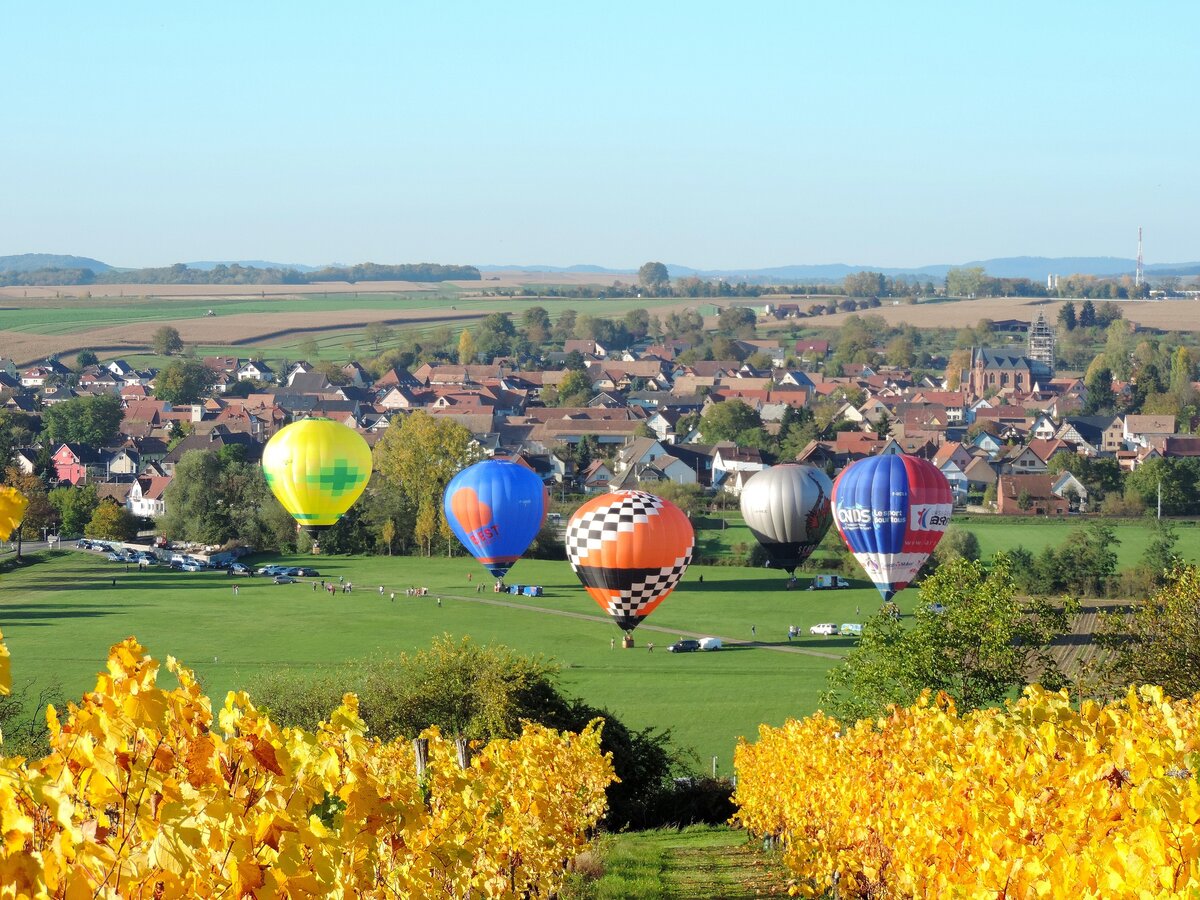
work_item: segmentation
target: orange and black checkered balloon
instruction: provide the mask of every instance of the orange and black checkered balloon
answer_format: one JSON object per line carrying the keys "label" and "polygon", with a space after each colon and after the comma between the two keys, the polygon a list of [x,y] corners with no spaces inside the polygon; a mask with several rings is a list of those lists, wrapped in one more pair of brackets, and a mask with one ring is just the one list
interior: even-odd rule
{"label": "orange and black checkered balloon", "polygon": [[691,560],[694,544],[694,532],[685,514],[670,501],[641,491],[622,491],[599,496],[580,507],[572,517],[566,531],[566,551],[574,571],[591,596],[626,631],[632,631],[671,592],[682,577]]}

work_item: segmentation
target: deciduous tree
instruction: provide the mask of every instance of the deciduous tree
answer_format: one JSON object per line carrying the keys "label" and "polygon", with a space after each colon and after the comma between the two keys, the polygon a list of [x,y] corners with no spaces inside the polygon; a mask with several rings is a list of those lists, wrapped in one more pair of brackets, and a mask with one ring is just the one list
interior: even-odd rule
{"label": "deciduous tree", "polygon": [[1129,684],[1159,684],[1167,694],[1188,697],[1200,692],[1200,569],[1193,565],[1176,567],[1162,588],[1152,598],[1136,604],[1131,615],[1116,613],[1102,615],[1097,639],[1113,653],[1097,672],[1101,692],[1123,692]]}
{"label": "deciduous tree", "polygon": [[471,334],[467,329],[463,329],[460,334],[458,344],[458,358],[459,364],[465,366],[473,363],[475,360],[476,349],[474,340]]}
{"label": "deciduous tree", "polygon": [[174,405],[197,403],[210,395],[216,379],[215,372],[199,361],[190,359],[180,359],[168,363],[159,373],[155,381],[155,396]]}
{"label": "deciduous tree", "polygon": [[741,400],[731,399],[712,405],[701,417],[700,429],[705,441],[710,443],[723,440],[728,441],[736,441],[748,431],[762,429],[762,420],[758,413]]}
{"label": "deciduous tree", "polygon": [[137,536],[137,520],[128,509],[106,499],[98,505],[84,529],[84,535],[94,538],[123,541],[131,540]]}
{"label": "deciduous tree", "polygon": [[151,337],[151,346],[155,353],[162,356],[167,356],[178,352],[183,349],[183,342],[179,331],[173,326],[165,325],[158,328]]}
{"label": "deciduous tree", "polygon": [[883,612],[869,621],[858,644],[830,675],[830,690],[823,698],[823,704],[845,722],[879,715],[891,704],[910,705],[927,688],[948,693],[962,711],[998,703],[1017,689],[1035,681],[1056,689],[1064,680],[1046,646],[1067,628],[1066,612],[1041,601],[1019,601],[1007,556],[998,553],[989,567],[978,561],[954,560],[923,581],[913,624],[909,627]]}
{"label": "deciduous tree", "polygon": [[446,485],[459,470],[480,458],[480,452],[469,431],[460,424],[431,416],[423,411],[416,412],[393,421],[374,449],[374,468],[381,478],[397,491],[399,499],[410,509],[418,539],[423,542],[427,553],[431,553],[433,540],[443,528],[444,518],[441,502]]}
{"label": "deciduous tree", "polygon": [[42,413],[43,438],[52,444],[57,445],[65,442],[80,443],[97,449],[116,437],[123,415],[121,400],[113,394],[93,397],[81,397],[51,405]]}
{"label": "deciduous tree", "polygon": [[638,275],[639,281],[643,288],[655,294],[663,293],[664,289],[669,287],[670,277],[667,267],[662,262],[647,262],[640,267]]}

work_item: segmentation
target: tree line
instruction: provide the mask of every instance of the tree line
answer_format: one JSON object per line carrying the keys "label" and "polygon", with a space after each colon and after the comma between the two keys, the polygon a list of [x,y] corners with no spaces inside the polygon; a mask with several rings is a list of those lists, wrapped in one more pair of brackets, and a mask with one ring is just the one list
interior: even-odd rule
{"label": "tree line", "polygon": [[0,271],[0,286],[36,286],[82,284],[232,284],[236,285],[309,284],[335,281],[348,283],[383,281],[439,282],[450,280],[481,280],[482,276],[477,267],[426,263],[386,265],[367,263],[346,267],[327,267],[309,272],[288,268],[243,266],[238,264],[221,264],[208,269],[193,268],[180,263],[166,267],[114,270],[98,273],[88,268],[46,268],[27,271]]}

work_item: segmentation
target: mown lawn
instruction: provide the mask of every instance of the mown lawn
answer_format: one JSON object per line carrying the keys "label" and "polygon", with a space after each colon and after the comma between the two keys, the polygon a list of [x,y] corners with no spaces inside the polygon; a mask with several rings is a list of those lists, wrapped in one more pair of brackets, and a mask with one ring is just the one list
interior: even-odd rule
{"label": "mown lawn", "polygon": [[[828,669],[850,644],[850,639],[809,637],[788,644],[787,626],[857,620],[877,608],[878,596],[867,586],[841,592],[786,592],[780,573],[732,567],[693,567],[680,587],[636,633],[637,648],[621,650],[618,631],[579,586],[566,563],[527,560],[517,564],[511,580],[543,584],[547,595],[537,599],[490,594],[490,578],[473,560],[370,557],[294,558],[319,567],[323,577],[353,581],[354,593],[329,596],[307,584],[275,585],[265,578],[233,578],[221,572],[186,573],[157,568],[141,573],[84,552],[66,551],[0,577],[0,625],[12,653],[15,684],[59,682],[68,698],[89,690],[111,644],[133,634],[157,657],[174,656],[195,669],[212,697],[218,699],[263,673],[282,668],[305,672],[328,671],[348,662],[425,648],[436,635],[464,636],[554,658],[561,666],[565,689],[615,713],[633,727],[671,728],[677,745],[694,750],[705,772],[716,755],[718,772],[728,774],[737,737],[755,737],[759,722],[775,723],[814,711]],[[710,653],[670,654],[665,648],[683,633],[725,637],[728,649]],[[403,592],[408,586],[428,586],[430,596],[410,599]],[[474,593],[482,577],[486,593]]]}
{"label": "mown lawn", "polygon": [[724,900],[787,895],[788,874],[776,853],[767,853],[750,841],[746,832],[725,827],[697,826],[680,830],[673,829],[624,833],[604,836],[598,843],[599,866],[589,865],[591,878],[574,877],[563,896],[565,900],[686,900],[703,897]]}

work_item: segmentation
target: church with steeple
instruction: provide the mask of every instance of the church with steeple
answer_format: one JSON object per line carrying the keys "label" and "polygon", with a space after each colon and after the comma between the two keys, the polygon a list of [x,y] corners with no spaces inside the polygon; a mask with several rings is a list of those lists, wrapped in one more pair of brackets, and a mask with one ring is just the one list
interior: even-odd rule
{"label": "church with steeple", "polygon": [[973,348],[969,375],[964,381],[973,397],[981,397],[988,393],[1030,393],[1038,382],[1044,383],[1054,376],[1056,333],[1040,310],[1037,317],[1030,326],[1027,353],[1021,354],[1009,349]]}

